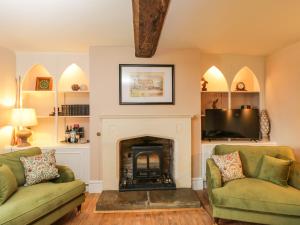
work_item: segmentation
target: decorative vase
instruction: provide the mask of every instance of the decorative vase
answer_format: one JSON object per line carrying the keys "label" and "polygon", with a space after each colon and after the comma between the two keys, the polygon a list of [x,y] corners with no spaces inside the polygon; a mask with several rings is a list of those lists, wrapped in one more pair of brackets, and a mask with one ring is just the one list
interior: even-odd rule
{"label": "decorative vase", "polygon": [[261,110],[260,117],[260,131],[262,136],[262,140],[267,141],[269,141],[270,127],[270,122],[268,114],[266,110]]}

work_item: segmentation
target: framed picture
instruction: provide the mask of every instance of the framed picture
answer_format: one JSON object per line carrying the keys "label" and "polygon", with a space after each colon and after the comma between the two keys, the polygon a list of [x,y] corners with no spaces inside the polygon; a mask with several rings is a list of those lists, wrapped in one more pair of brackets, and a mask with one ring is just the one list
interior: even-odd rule
{"label": "framed picture", "polygon": [[150,64],[152,65],[144,64],[119,64],[119,105],[146,105],[171,104],[175,104],[175,99],[174,92],[175,87],[174,80],[174,65]]}
{"label": "framed picture", "polygon": [[52,89],[52,78],[50,77],[36,77],[36,85],[35,90],[40,91],[51,91]]}

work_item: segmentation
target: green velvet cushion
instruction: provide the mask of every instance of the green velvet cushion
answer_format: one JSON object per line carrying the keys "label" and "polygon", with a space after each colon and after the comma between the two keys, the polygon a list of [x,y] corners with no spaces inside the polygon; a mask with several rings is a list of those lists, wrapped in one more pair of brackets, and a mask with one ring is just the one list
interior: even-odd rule
{"label": "green velvet cushion", "polygon": [[286,186],[288,185],[288,181],[291,162],[290,160],[285,160],[265,155],[263,159],[260,171],[257,178],[268,181],[272,182],[279,185]]}
{"label": "green velvet cushion", "polygon": [[23,186],[25,183],[25,177],[23,165],[20,160],[20,157],[34,156],[35,155],[41,154],[41,152],[40,148],[36,147],[35,147],[27,149],[4,154],[0,154],[0,164],[4,164],[8,166],[11,170],[15,176],[17,180],[18,186]]}
{"label": "green velvet cushion", "polygon": [[290,174],[288,182],[288,184],[298,189],[300,189],[300,163],[294,161],[292,165],[291,166]]}
{"label": "green velvet cushion", "polygon": [[243,168],[243,172],[246,177],[257,177],[258,174],[261,167],[262,160],[264,155],[275,157],[279,154],[284,156],[292,160],[295,160],[294,150],[289,147],[283,146],[255,146],[235,145],[217,145],[214,150],[214,154],[221,155],[231,153],[237,151],[239,151],[239,153],[242,163]]}
{"label": "green velvet cushion", "polygon": [[224,184],[223,188],[217,188],[212,190],[212,201],[215,206],[227,208],[232,209],[237,209],[256,212],[269,213],[285,215],[300,216],[300,191],[297,189],[291,186],[284,187],[279,185],[274,184],[270,182],[254,178],[245,178],[231,181]]}
{"label": "green velvet cushion", "polygon": [[9,167],[3,164],[4,165],[0,165],[0,205],[2,205],[13,193],[17,191],[18,187],[17,183],[16,178],[12,172]]}
{"label": "green velvet cushion", "polygon": [[45,183],[42,183],[26,187],[19,187],[18,191],[6,201],[6,203],[0,206],[0,224],[30,224],[35,221],[44,216],[63,205],[80,196],[85,192],[85,184],[78,180],[72,182],[57,184],[49,182]]}
{"label": "green velvet cushion", "polygon": [[73,172],[69,167],[60,165],[56,165],[56,166],[58,170],[58,172],[60,176],[57,178],[53,180],[51,180],[51,182],[56,183],[61,183],[70,182],[75,180],[75,177]]}

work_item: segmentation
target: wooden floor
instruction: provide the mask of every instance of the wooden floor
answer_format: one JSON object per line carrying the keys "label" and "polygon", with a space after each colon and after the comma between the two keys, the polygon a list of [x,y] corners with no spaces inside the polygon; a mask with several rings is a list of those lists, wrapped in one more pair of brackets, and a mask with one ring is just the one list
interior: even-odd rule
{"label": "wooden floor", "polygon": [[[206,192],[200,191],[198,194],[202,203],[204,206],[203,208],[194,210],[188,210],[172,212],[168,211],[140,213],[120,213],[106,214],[94,213],[96,203],[99,197],[99,194],[87,194],[86,199],[83,205],[82,210],[78,215],[75,210],[62,218],[53,225],[212,225],[213,221],[210,215],[211,214],[211,210],[209,206]],[[249,223],[245,223],[230,221],[220,221],[219,225],[220,224],[233,225],[249,225]]]}

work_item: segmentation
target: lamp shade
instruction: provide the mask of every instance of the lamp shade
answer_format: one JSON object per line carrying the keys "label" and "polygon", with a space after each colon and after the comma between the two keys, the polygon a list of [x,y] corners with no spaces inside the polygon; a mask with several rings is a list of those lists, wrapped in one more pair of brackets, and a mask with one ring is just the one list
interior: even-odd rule
{"label": "lamp shade", "polygon": [[12,117],[11,119],[12,125],[17,126],[19,126],[28,127],[37,125],[37,119],[35,109],[31,108],[16,108],[12,109]]}

